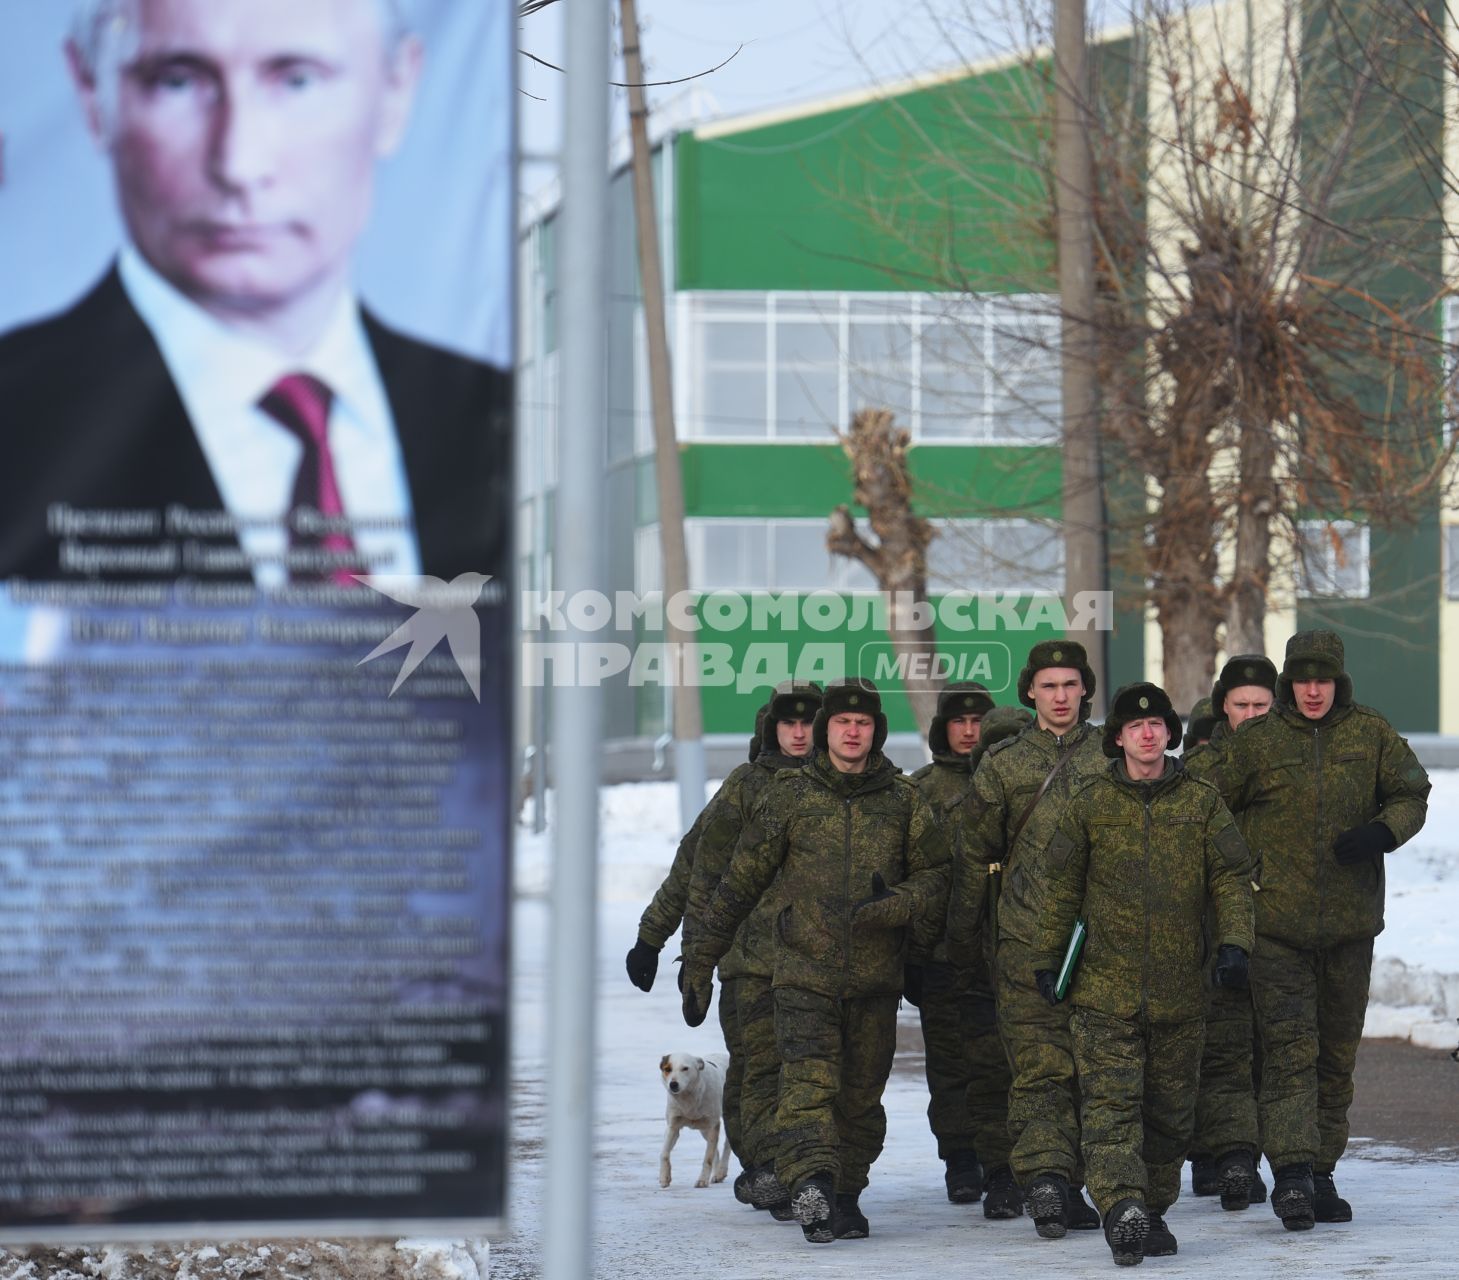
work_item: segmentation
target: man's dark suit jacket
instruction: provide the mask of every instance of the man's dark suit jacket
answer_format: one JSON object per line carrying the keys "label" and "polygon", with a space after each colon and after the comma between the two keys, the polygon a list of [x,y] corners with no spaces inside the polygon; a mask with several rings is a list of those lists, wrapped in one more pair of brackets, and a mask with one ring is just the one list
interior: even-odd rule
{"label": "man's dark suit jacket", "polygon": [[[47,510],[56,502],[87,510],[113,508],[165,510],[172,503],[211,513],[224,505],[188,416],[150,330],[134,310],[114,269],[68,312],[0,336],[0,579],[78,580],[59,568],[60,537],[48,529]],[[504,371],[393,333],[365,312],[365,326],[394,418],[414,513],[422,571],[448,580],[467,570],[503,577],[508,570],[512,521],[511,380]],[[154,572],[104,574],[108,580],[156,581]],[[196,540],[214,547],[237,548],[236,537]],[[240,573],[220,577],[247,582],[251,575]]]}

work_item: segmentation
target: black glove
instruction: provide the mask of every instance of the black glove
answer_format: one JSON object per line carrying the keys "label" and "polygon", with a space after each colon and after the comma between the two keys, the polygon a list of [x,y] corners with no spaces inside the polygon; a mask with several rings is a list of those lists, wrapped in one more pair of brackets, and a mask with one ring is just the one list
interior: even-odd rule
{"label": "black glove", "polygon": [[1337,863],[1344,865],[1358,864],[1368,858],[1386,853],[1397,847],[1397,843],[1388,827],[1380,821],[1372,821],[1362,826],[1345,831],[1336,837],[1332,847]]}
{"label": "black glove", "polygon": [[651,990],[657,971],[660,949],[639,939],[626,955],[627,973],[633,985],[646,993]]}
{"label": "black glove", "polygon": [[1235,990],[1245,990],[1249,988],[1249,958],[1245,950],[1233,944],[1223,944],[1219,946],[1213,973],[1215,985]]}
{"label": "black glove", "polygon": [[700,971],[687,962],[681,969],[682,987],[682,1014],[688,1027],[697,1027],[705,1021],[712,997],[712,969]]}
{"label": "black glove", "polygon": [[904,985],[903,996],[909,1004],[916,1008],[921,1008],[924,991],[924,970],[922,966],[909,964],[904,967]]}
{"label": "black glove", "polygon": [[871,878],[871,895],[854,903],[852,907],[852,922],[854,928],[894,928],[906,925],[910,921],[912,910],[912,898],[888,888],[880,872],[873,872]]}
{"label": "black glove", "polygon": [[1059,998],[1056,993],[1056,976],[1052,970],[1036,970],[1034,975],[1039,992],[1051,1006],[1056,1006],[1059,1002]]}

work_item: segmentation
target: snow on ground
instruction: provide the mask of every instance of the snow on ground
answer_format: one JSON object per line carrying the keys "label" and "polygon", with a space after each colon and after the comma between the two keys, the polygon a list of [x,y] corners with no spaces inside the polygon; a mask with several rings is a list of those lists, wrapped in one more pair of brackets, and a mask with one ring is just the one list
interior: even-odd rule
{"label": "snow on ground", "polygon": [[[603,902],[599,916],[595,1093],[594,1280],[672,1280],[690,1274],[722,1280],[780,1280],[803,1276],[862,1280],[881,1276],[994,1274],[1008,1280],[1111,1275],[1113,1263],[1099,1233],[1071,1233],[1062,1243],[1038,1240],[1029,1219],[989,1223],[978,1206],[954,1206],[945,1201],[941,1167],[926,1119],[927,1094],[920,1073],[894,1072],[885,1096],[889,1136],[861,1202],[873,1228],[870,1240],[809,1246],[795,1224],[778,1224],[734,1201],[729,1181],[703,1190],[692,1187],[703,1153],[702,1138],[686,1130],[673,1153],[673,1185],[657,1186],[657,1158],[664,1131],[664,1097],[657,1065],[663,1052],[723,1052],[714,1011],[700,1029],[682,1023],[668,945],[653,991],[644,995],[627,982],[622,958],[634,938],[640,902]],[[1315,1280],[1390,1274],[1409,1280],[1450,1280],[1459,1248],[1459,1165],[1372,1143],[1357,1134],[1339,1170],[1338,1188],[1357,1205],[1358,1222],[1289,1234],[1265,1205],[1225,1214],[1214,1201],[1182,1197],[1167,1218],[1181,1245],[1178,1257],[1150,1261],[1164,1276],[1277,1275]],[[537,1280],[541,1265],[548,904],[534,899],[517,903],[513,1046],[513,1146],[508,1237],[492,1245],[491,1280]]]}
{"label": "snow on ground", "polygon": [[[1459,1041],[1459,850],[1459,770],[1435,770],[1426,827],[1412,842],[1386,858],[1387,884],[1386,930],[1377,939],[1366,1035],[1406,1039],[1426,1048],[1453,1048]],[[636,904],[641,913],[666,875],[681,835],[675,785],[667,781],[606,787],[602,790],[599,898],[605,904]],[[550,887],[550,839],[520,829],[516,855],[516,889],[519,897],[544,898]],[[677,952],[673,940],[663,953],[665,967]]]}
{"label": "snow on ground", "polygon": [[[862,1201],[873,1231],[870,1240],[808,1246],[794,1224],[777,1224],[734,1201],[729,1183],[694,1189],[703,1140],[686,1132],[674,1152],[674,1183],[666,1190],[657,1186],[657,1156],[663,1134],[664,1097],[656,1066],[662,1053],[723,1051],[714,1013],[700,1029],[685,1028],[673,979],[677,941],[666,946],[653,991],[641,994],[627,982],[622,957],[634,940],[638,916],[667,870],[680,833],[673,785],[656,783],[604,788],[598,950],[598,996],[595,1053],[595,1280],[664,1280],[690,1273],[722,1280],[783,1280],[788,1276],[857,1277],[990,1272],[1008,1277],[1109,1275],[1112,1261],[1099,1233],[1072,1233],[1062,1242],[1040,1241],[1028,1219],[989,1223],[978,1208],[947,1204],[919,1073],[894,1073],[885,1096],[888,1142]],[[1357,1222],[1288,1234],[1266,1206],[1225,1214],[1211,1201],[1183,1197],[1167,1218],[1180,1243],[1179,1256],[1148,1263],[1167,1276],[1224,1273],[1321,1278],[1391,1274],[1420,1278],[1452,1277],[1459,1248],[1459,1164],[1377,1145],[1356,1133],[1337,1182],[1357,1207]],[[1459,771],[1436,773],[1428,827],[1413,844],[1389,858],[1388,931],[1379,939],[1370,1034],[1410,1034],[1452,1048],[1459,989]],[[492,1280],[526,1280],[540,1275],[543,1113],[545,1066],[549,839],[523,832],[518,843],[513,1046],[513,1153],[509,1236],[492,1248]]]}

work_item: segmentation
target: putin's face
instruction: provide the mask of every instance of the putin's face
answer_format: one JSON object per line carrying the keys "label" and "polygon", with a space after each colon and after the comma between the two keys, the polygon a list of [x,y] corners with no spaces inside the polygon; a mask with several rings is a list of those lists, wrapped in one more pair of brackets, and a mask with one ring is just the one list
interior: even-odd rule
{"label": "putin's face", "polygon": [[376,161],[396,148],[405,126],[419,71],[420,48],[412,38],[396,39],[388,29],[382,0],[117,0],[94,50],[67,49],[93,134],[112,160],[122,215],[133,243],[155,270],[186,296],[220,318],[257,321],[322,291],[332,294],[347,282],[349,256],[370,212]]}

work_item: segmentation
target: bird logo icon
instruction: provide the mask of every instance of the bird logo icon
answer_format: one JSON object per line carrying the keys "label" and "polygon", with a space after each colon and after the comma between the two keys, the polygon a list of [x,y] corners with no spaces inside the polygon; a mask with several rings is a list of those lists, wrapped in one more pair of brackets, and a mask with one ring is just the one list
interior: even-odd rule
{"label": "bird logo icon", "polygon": [[355,665],[359,666],[395,649],[410,646],[390,692],[391,697],[444,638],[453,658],[476,699],[480,704],[480,624],[474,608],[491,575],[466,571],[448,582],[430,575],[354,575],[356,579],[389,598],[417,611]]}

